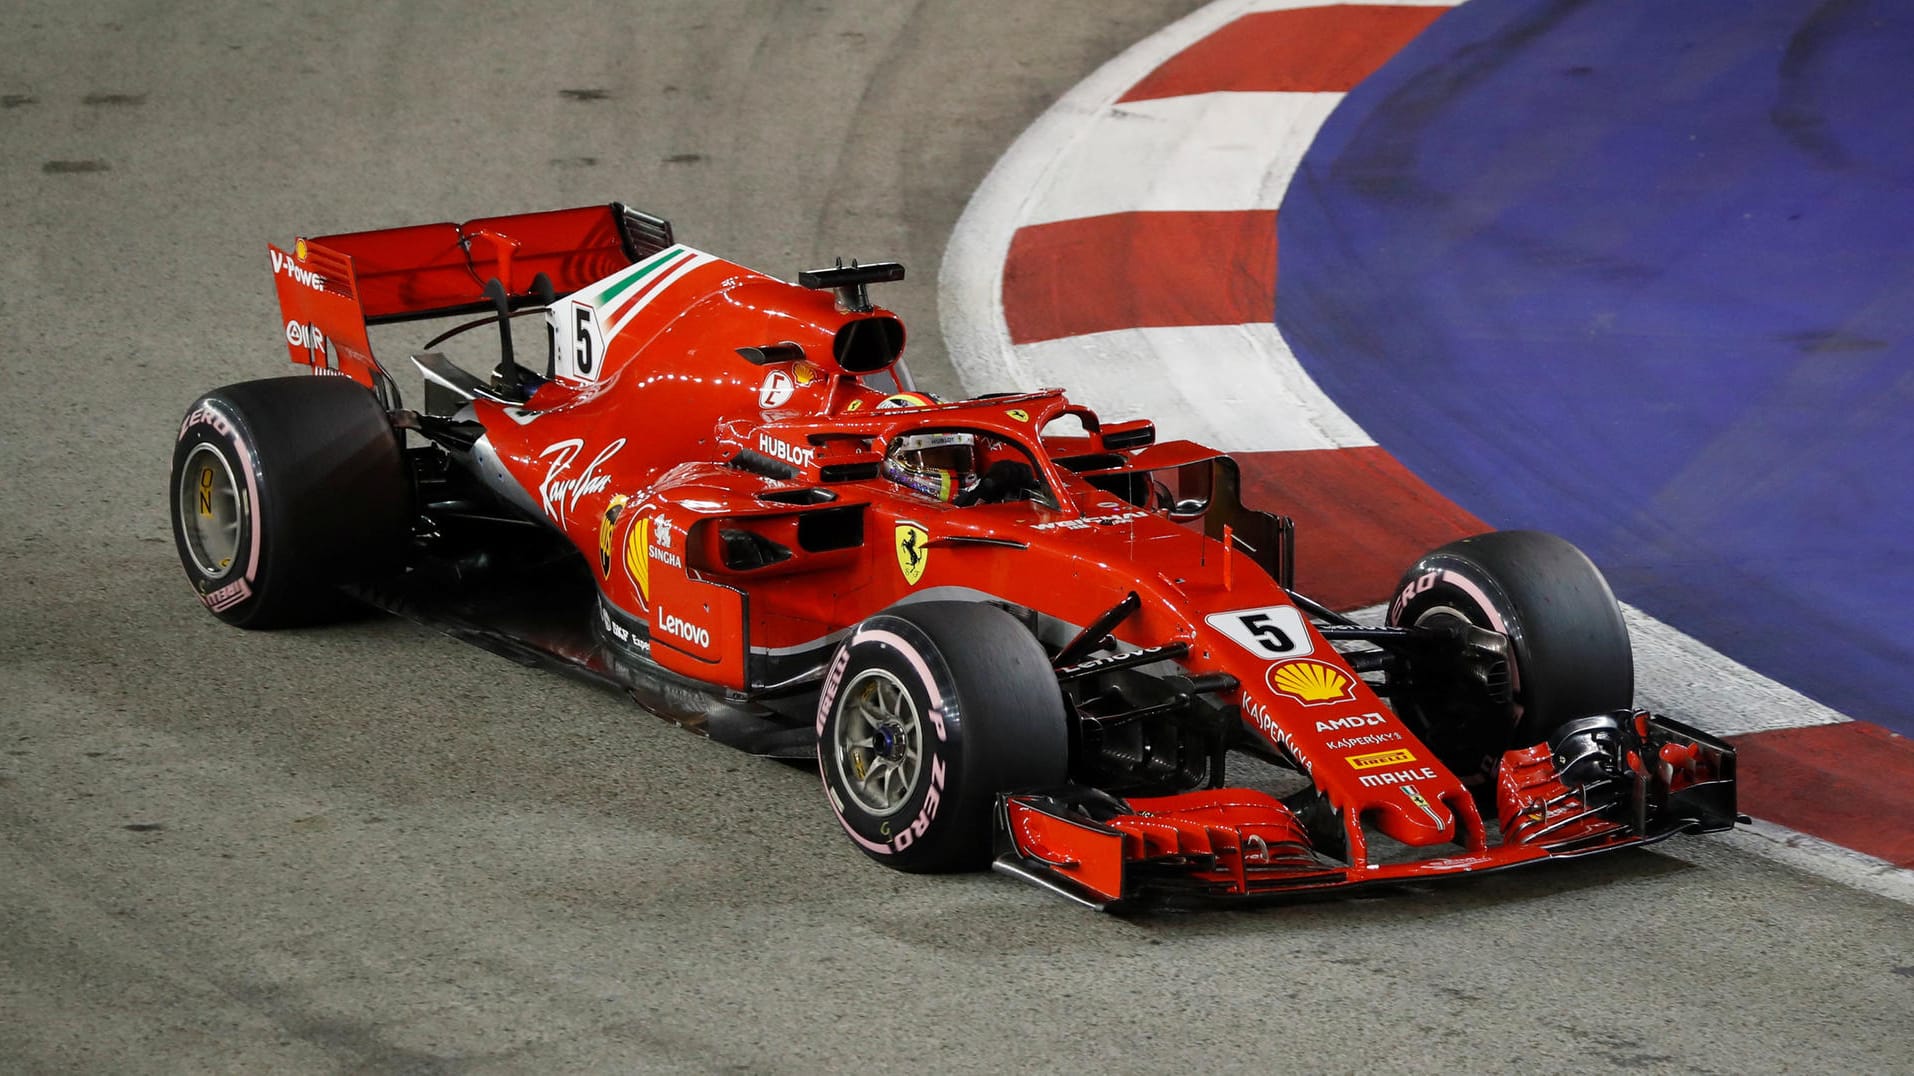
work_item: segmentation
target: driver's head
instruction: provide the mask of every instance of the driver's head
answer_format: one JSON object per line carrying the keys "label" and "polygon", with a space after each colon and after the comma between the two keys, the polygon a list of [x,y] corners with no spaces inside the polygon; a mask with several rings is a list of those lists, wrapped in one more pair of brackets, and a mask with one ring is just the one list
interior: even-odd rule
{"label": "driver's head", "polygon": [[896,440],[882,466],[884,475],[897,484],[947,503],[976,485],[978,478],[975,437],[968,433],[948,432],[910,434]]}

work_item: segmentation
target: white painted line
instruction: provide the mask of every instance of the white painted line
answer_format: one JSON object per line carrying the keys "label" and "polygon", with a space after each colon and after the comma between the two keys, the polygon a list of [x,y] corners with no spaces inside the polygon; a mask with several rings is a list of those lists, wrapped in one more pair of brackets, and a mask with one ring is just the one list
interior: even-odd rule
{"label": "white painted line", "polygon": [[[1769,822],[1757,819],[1734,830],[1709,836],[1740,852],[1768,858],[1789,867],[1885,898],[1914,905],[1914,872],[1857,851]],[[1659,850],[1679,852],[1671,843],[1659,846]]]}
{"label": "white painted line", "polygon": [[1769,730],[1846,722],[1851,719],[1767,677],[1633,607],[1622,606],[1636,656],[1637,674],[1637,704],[1719,735],[1729,736]]}
{"label": "white painted line", "polygon": [[[1059,199],[1077,182],[1071,161],[1078,159],[1077,144],[1097,135],[1090,122],[1107,113],[1121,96],[1169,58],[1247,13],[1324,6],[1322,0],[1217,0],[1130,47],[1071,89],[1017,138],[980,185],[954,228],[940,271],[939,302],[942,329],[951,361],[967,393],[978,394],[1008,381],[1012,348],[1000,301],[1004,265],[1012,235],[1020,227],[1034,222],[1093,215],[1082,209],[1070,213],[1059,201],[1044,199],[1041,209],[1051,216],[1036,217],[1040,199],[1055,187]],[[1148,172],[1156,162],[1141,160],[1124,163],[1127,169]],[[1141,202],[1100,212],[1133,211],[1144,207]],[[1098,151],[1086,148],[1080,152],[1086,161]],[[1414,6],[1455,6],[1444,1]],[[1390,3],[1386,0],[1355,0],[1364,3]]]}
{"label": "white painted line", "polygon": [[1050,385],[1064,385],[1073,401],[1091,406],[1107,422],[1149,417],[1157,422],[1160,440],[1189,439],[1227,451],[1273,451],[1365,447],[1375,443],[1304,372],[1272,324],[1127,329],[1016,345],[1009,368],[1013,379],[983,387],[986,391],[1032,390]]}
{"label": "white painted line", "polygon": [[1024,225],[1131,211],[1236,211],[1277,208],[1304,153],[1343,93],[1223,92],[1119,103],[1086,118],[1084,136],[1073,140],[1047,171],[1020,224]]}
{"label": "white painted line", "polygon": [[1086,120],[1096,116],[1168,58],[1247,12],[1302,4],[1258,4],[1240,0],[1218,0],[1130,47],[1071,89],[1017,138],[980,185],[954,228],[939,273],[939,304],[942,327],[950,359],[968,395],[1021,383],[1012,378],[1016,363],[1001,304],[1002,277],[1011,238],[1028,221],[1036,193],[1049,188],[1049,175],[1059,159],[1067,158],[1076,142],[1088,135]]}

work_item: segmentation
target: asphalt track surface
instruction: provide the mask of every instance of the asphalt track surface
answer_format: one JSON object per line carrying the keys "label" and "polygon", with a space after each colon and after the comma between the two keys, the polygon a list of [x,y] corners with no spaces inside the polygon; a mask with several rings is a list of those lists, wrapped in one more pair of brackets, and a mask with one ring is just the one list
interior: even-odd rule
{"label": "asphalt track surface", "polygon": [[1382,897],[1239,913],[1102,917],[992,875],[924,880],[872,867],[837,834],[811,775],[700,742],[609,696],[389,620],[271,636],[230,631],[203,614],[180,579],[161,497],[178,415],[201,388],[284,371],[263,243],[337,230],[623,198],[672,217],[687,242],[785,274],[840,254],[904,259],[915,275],[888,297],[912,325],[915,370],[932,388],[955,389],[937,334],[935,266],[970,192],[1026,123],[1100,63],[1195,5],[1134,0],[1036,4],[658,4],[518,12],[429,5],[275,14],[249,3],[158,17],[145,4],[16,5],[0,53],[0,374],[10,394],[0,597],[0,1070],[11,1071],[1331,1071],[1903,1071],[1914,1065],[1914,925],[1906,905],[1803,875],[1714,839]]}

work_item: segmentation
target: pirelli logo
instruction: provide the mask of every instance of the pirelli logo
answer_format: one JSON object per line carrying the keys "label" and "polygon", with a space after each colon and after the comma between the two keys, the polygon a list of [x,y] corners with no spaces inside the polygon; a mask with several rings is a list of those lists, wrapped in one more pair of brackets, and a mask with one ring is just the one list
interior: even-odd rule
{"label": "pirelli logo", "polygon": [[1417,761],[1417,757],[1409,749],[1395,749],[1391,750],[1347,757],[1347,761],[1354,769],[1365,770],[1410,763]]}

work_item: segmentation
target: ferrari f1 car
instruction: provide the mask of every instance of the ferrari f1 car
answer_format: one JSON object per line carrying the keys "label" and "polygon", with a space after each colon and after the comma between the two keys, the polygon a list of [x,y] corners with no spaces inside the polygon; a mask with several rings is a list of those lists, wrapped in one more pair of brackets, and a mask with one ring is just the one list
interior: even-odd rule
{"label": "ferrari f1 car", "polygon": [[[170,497],[180,559],[201,601],[217,618],[245,629],[307,623],[356,598],[523,659],[553,663],[622,687],[653,711],[748,752],[815,761],[831,813],[857,850],[902,871],[996,868],[1099,908],[1178,898],[1251,899],[1465,875],[1731,827],[1737,819],[1733,749],[1701,731],[1634,707],[1631,645],[1614,596],[1591,561],[1564,540],[1533,531],[1492,532],[1442,546],[1408,567],[1381,624],[1360,624],[1294,591],[1291,521],[1240,503],[1237,463],[1197,443],[1159,440],[1150,421],[1106,422],[1056,389],[943,403],[914,391],[901,364],[905,327],[870,299],[870,286],[903,277],[896,263],[836,265],[785,282],[677,243],[667,221],[616,204],[302,239],[270,253],[291,361],[314,375],[234,383],[198,398],[179,429]],[[406,407],[367,327],[461,317],[409,357],[422,377],[422,407]],[[482,374],[451,361],[442,346],[477,328],[484,347]],[[536,314],[547,331],[521,362],[512,320]],[[1233,780],[1251,768],[1284,780]]]}

